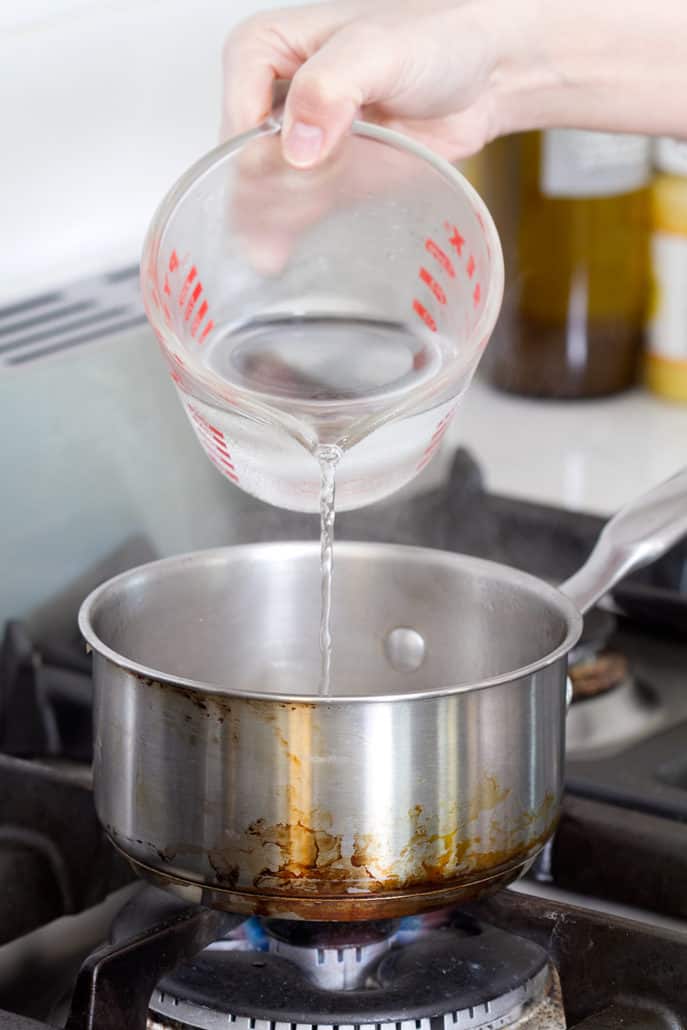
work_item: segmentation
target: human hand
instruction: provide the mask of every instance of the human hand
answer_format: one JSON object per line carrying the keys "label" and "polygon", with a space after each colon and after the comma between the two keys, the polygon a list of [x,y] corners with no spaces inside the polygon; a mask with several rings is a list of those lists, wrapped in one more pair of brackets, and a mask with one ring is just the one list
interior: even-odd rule
{"label": "human hand", "polygon": [[224,54],[224,137],[254,127],[270,113],[272,84],[277,78],[292,80],[284,113],[283,154],[294,167],[309,167],[328,157],[358,114],[413,136],[451,161],[470,155],[496,136],[524,130],[563,127],[687,137],[687,63],[684,59],[684,41],[687,36],[687,4],[682,0],[610,0],[604,4],[594,0],[530,0],[341,0],[302,7],[263,12],[239,25],[228,37]]}
{"label": "human hand", "polygon": [[291,80],[283,117],[282,145],[287,162],[298,168],[310,167],[328,157],[360,112],[365,118],[409,134],[447,158],[458,159],[476,151],[501,131],[498,102],[503,77],[517,77],[519,64],[526,65],[527,40],[535,35],[526,28],[534,2],[503,0],[382,0],[373,5],[359,0],[337,2],[264,12],[239,25],[229,36],[224,51],[224,112],[222,132],[224,138],[255,126],[270,113],[275,79]]}

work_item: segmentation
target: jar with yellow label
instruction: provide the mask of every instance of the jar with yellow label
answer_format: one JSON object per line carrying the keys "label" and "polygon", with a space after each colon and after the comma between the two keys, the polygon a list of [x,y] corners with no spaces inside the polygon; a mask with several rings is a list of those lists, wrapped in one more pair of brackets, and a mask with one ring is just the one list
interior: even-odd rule
{"label": "jar with yellow label", "polygon": [[652,187],[652,230],[651,245],[653,286],[645,366],[647,384],[652,391],[667,398],[687,402],[687,143],[662,138],[656,143],[655,160],[657,174]]}

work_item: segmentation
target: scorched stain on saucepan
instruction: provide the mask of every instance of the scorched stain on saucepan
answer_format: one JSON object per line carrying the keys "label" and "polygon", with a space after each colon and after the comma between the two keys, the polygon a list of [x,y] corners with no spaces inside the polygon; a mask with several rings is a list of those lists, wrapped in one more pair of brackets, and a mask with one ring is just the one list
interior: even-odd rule
{"label": "scorched stain on saucepan", "polygon": [[[485,774],[462,801],[442,806],[439,816],[416,804],[395,823],[394,840],[383,834],[352,832],[316,805],[312,765],[307,758],[317,749],[315,704],[242,699],[238,706],[235,699],[148,680],[145,688],[177,694],[186,733],[209,739],[216,750],[241,746],[244,720],[258,719],[282,753],[284,818],[279,823],[258,817],[242,828],[232,828],[230,844],[224,829],[212,847],[202,849],[217,893],[238,900],[240,911],[275,910],[292,900],[295,907],[330,905],[332,918],[347,918],[348,908],[365,918],[375,904],[387,909],[397,903],[400,911],[420,910],[430,904],[429,898],[454,896],[463,899],[509,881],[540,850],[555,828],[556,797],[550,792],[537,809],[515,812],[510,788],[500,784],[495,776]],[[183,856],[192,848],[176,842],[156,855],[167,867],[170,876],[184,879]],[[214,734],[200,727],[210,721]]]}
{"label": "scorched stain on saucepan", "polygon": [[240,866],[227,860],[226,854],[220,849],[214,849],[208,852],[208,860],[214,871],[216,876],[218,885],[230,890],[236,887],[240,873]]}
{"label": "scorched stain on saucepan", "polygon": [[[408,811],[408,838],[395,859],[389,860],[389,844],[374,834],[355,834],[347,847],[344,842],[344,835],[333,832],[331,814],[298,812],[292,805],[293,822],[269,824],[263,819],[254,820],[247,829],[245,836],[255,841],[254,846],[240,849],[248,858],[246,865],[254,869],[263,860],[258,873],[253,875],[252,888],[266,890],[291,890],[297,893],[316,893],[320,891],[364,890],[371,893],[447,884],[523,862],[541,848],[552,832],[554,823],[550,816],[556,798],[548,793],[536,811],[523,811],[519,817],[505,826],[496,818],[491,819],[487,830],[480,833],[470,830],[479,817],[494,809],[509,796],[509,790],[501,790],[493,777],[485,777],[477,793],[484,807],[471,804],[464,822],[445,832],[430,832],[420,804]],[[538,825],[544,826],[541,833],[533,835],[531,830]],[[225,862],[231,861],[225,850]]]}

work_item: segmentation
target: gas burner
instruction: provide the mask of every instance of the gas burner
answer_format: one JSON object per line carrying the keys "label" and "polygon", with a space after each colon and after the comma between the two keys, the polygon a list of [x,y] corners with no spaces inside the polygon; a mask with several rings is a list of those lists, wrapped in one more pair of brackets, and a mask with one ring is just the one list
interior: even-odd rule
{"label": "gas burner", "polygon": [[307,922],[271,919],[265,922],[268,953],[280,956],[297,967],[317,986],[327,990],[342,991],[364,987],[367,970],[374,966],[391,947],[399,922],[386,921],[353,923]]}
{"label": "gas burner", "polygon": [[449,913],[442,924],[426,927],[421,919],[391,925],[331,926],[262,923],[253,919],[160,981],[150,1000],[149,1030],[226,1030],[315,1030],[336,1027],[348,1030],[517,1030],[566,1030],[557,973],[540,945],[459,913]]}
{"label": "gas burner", "polygon": [[612,614],[595,608],[586,616],[581,640],[570,655],[569,674],[573,689],[572,702],[566,725],[566,752],[570,758],[578,758],[609,754],[654,730],[660,725],[663,716],[657,697],[649,687],[635,679],[631,666],[626,656],[611,649],[613,636],[617,628],[617,621]]}

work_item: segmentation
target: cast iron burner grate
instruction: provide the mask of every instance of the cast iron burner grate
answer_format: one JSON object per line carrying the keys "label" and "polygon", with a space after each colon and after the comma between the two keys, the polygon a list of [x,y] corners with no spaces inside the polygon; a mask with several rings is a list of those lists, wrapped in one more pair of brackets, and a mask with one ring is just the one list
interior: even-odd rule
{"label": "cast iron burner grate", "polygon": [[[545,950],[537,943],[456,912],[399,922],[341,925],[249,920],[162,979],[151,996],[149,1028],[208,1030],[325,1030],[499,1030],[503,1027],[565,1029],[557,977]],[[124,910],[113,934],[130,933],[141,906]]]}

